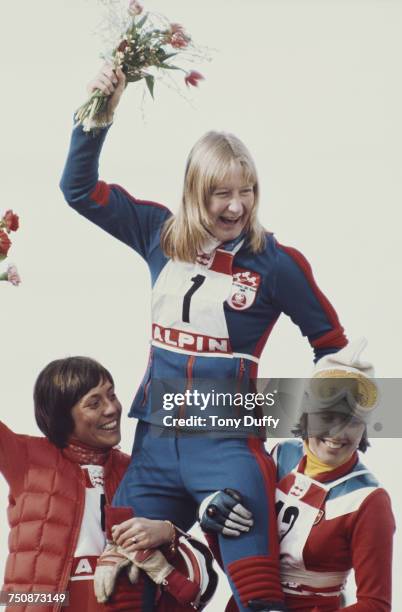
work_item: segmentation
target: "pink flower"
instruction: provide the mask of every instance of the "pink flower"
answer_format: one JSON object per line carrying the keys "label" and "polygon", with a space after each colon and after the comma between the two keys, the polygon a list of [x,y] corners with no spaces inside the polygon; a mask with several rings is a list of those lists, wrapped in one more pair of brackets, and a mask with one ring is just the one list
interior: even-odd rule
{"label": "pink flower", "polygon": [[7,210],[4,215],[2,220],[6,229],[8,232],[12,231],[16,231],[19,227],[19,218],[17,214],[16,214],[11,210]]}
{"label": "pink flower", "polygon": [[11,242],[6,232],[2,230],[0,230],[0,259],[4,259],[7,255],[10,247],[11,247]]}
{"label": "pink flower", "polygon": [[190,39],[184,32],[185,31],[177,31],[172,35],[170,39],[170,43],[174,48],[178,48],[179,49],[187,47],[189,43]]}
{"label": "pink flower", "polygon": [[7,270],[7,279],[12,285],[17,286],[21,283],[21,279],[17,269],[15,265],[10,265]]}
{"label": "pink flower", "polygon": [[171,33],[172,35],[176,33],[184,33],[184,29],[182,25],[178,23],[171,23],[170,26]]}
{"label": "pink flower", "polygon": [[130,0],[129,4],[128,11],[131,16],[136,16],[141,14],[143,10],[143,7],[138,0]]}
{"label": "pink flower", "polygon": [[196,71],[192,70],[186,74],[185,79],[184,79],[187,86],[198,86],[199,81],[204,79],[203,75],[200,73]]}

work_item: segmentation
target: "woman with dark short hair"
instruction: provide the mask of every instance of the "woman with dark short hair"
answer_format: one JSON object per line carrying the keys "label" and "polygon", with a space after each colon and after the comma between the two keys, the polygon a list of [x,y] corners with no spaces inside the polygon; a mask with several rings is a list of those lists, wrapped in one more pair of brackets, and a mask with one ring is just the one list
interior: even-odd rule
{"label": "woman with dark short hair", "polygon": [[[367,427],[378,401],[378,390],[373,380],[374,370],[370,363],[361,360],[361,352],[367,343],[363,340],[351,344],[346,348],[319,361],[305,393],[299,419],[294,432],[298,439],[287,440],[277,445],[272,452],[277,468],[276,505],[280,546],[281,585],[284,591],[287,610],[298,612],[332,612],[340,609],[350,612],[390,612],[392,608],[392,549],[395,526],[389,495],[362,462],[357,451],[365,452],[368,446]],[[353,568],[356,586],[356,602],[343,606],[344,583]],[[225,612],[235,612],[237,606],[231,600]]]}
{"label": "woman with dark short hair", "polygon": [[[134,518],[121,508],[108,508],[109,504],[129,463],[129,457],[115,447],[120,441],[121,405],[115,393],[113,379],[109,371],[96,361],[85,357],[71,357],[50,362],[40,373],[34,387],[35,420],[45,437],[36,437],[14,433],[0,421],[0,470],[9,485],[9,502],[8,515],[10,527],[9,551],[2,590],[7,603],[13,604],[13,597],[18,596],[25,611],[34,603],[37,611],[59,610],[68,593],[69,605],[62,608],[74,612],[124,611],[137,612],[154,609],[154,602],[148,596],[150,582],[144,571],[153,579],[163,575],[163,589],[157,609],[168,612],[191,609],[190,604],[195,598],[200,599],[200,587],[174,568],[181,560],[179,537],[171,522]],[[106,556],[98,560],[106,545],[105,530],[111,542],[117,532],[125,541],[126,551],[111,543]],[[213,579],[209,586],[208,599],[214,593]],[[169,562],[160,550],[152,550],[164,545]],[[99,567],[95,577],[96,600],[94,590],[94,574],[97,563]],[[203,564],[210,565],[211,559],[207,554]],[[129,537],[134,529],[139,538]],[[136,551],[142,551],[137,560]]]}
{"label": "woman with dark short hair", "polygon": [[[392,547],[395,524],[389,496],[362,462],[357,451],[365,452],[368,446],[367,426],[378,402],[378,392],[374,379],[374,367],[360,358],[366,342],[361,339],[334,355],[325,357],[319,361],[305,396],[300,417],[295,432],[303,440],[290,440],[278,445],[274,452],[277,469],[277,500],[278,524],[281,552],[281,581],[288,609],[300,612],[325,612],[342,608],[351,612],[389,612],[391,608]],[[341,604],[344,585],[351,569],[355,570],[356,602],[345,607]]]}
{"label": "woman with dark short hair", "polygon": [[[95,442],[98,447],[102,442],[103,435],[105,446],[115,446],[120,440],[120,421],[121,409],[118,401],[114,394],[114,382],[110,372],[99,363],[86,357],[71,357],[64,359],[56,360],[50,363],[40,372],[34,387],[34,406],[37,425],[48,440],[57,447],[62,449],[66,447],[76,425],[74,418],[75,410],[74,408],[90,390],[97,387],[101,381],[110,389],[110,399],[116,406],[116,422],[114,428],[99,426]],[[88,405],[96,407],[97,398]]]}

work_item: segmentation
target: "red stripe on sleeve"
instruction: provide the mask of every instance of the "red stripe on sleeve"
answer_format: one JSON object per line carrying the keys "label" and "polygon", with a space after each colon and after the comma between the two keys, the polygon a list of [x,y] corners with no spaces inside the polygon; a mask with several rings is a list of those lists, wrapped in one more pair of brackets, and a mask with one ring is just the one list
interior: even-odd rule
{"label": "red stripe on sleeve", "polygon": [[[310,343],[315,347],[325,346],[342,348],[348,344],[343,328],[340,323],[337,313],[327,298],[322,292],[317,285],[313,275],[311,266],[305,257],[296,249],[282,245],[278,243],[278,247],[280,248],[292,258],[302,271],[329,320],[330,324],[335,329]],[[325,339],[326,337],[329,341],[329,345]]]}
{"label": "red stripe on sleeve", "polygon": [[101,206],[105,206],[109,203],[110,187],[108,184],[103,181],[98,181],[95,188],[90,195],[90,199]]}

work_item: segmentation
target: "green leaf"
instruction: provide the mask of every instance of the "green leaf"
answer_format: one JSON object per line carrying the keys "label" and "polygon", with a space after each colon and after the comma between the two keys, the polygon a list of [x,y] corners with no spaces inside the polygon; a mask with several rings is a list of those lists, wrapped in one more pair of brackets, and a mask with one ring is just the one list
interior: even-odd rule
{"label": "green leaf", "polygon": [[166,64],[162,62],[162,63],[159,64],[158,68],[174,70],[180,70],[182,69],[173,65]]}
{"label": "green leaf", "polygon": [[165,61],[177,55],[177,53],[165,53],[164,51],[163,60],[164,61]]}
{"label": "green leaf", "polygon": [[153,92],[154,90],[154,84],[155,80],[153,76],[151,75],[147,75],[145,78],[146,84],[150,93],[151,97],[154,98]]}
{"label": "green leaf", "polygon": [[127,75],[126,80],[128,82],[136,82],[142,79],[143,77],[144,76],[134,75]]}
{"label": "green leaf", "polygon": [[137,23],[136,26],[138,29],[142,28],[142,27],[146,21],[148,17],[148,16],[147,12]]}

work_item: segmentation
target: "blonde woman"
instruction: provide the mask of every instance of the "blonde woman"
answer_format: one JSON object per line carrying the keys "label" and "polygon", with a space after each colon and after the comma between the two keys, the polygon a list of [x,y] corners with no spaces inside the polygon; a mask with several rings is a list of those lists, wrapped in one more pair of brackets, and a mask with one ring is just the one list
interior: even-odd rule
{"label": "blonde woman", "polygon": [[[236,506],[230,515],[243,534],[236,541],[220,535],[220,553],[239,609],[279,610],[283,599],[279,579],[278,548],[274,510],[275,469],[265,452],[262,439],[238,434],[207,436],[208,420],[198,423],[201,435],[178,435],[177,427],[186,422],[186,411],[197,398],[189,395],[194,389],[194,380],[243,381],[256,377],[259,358],[271,330],[281,312],[286,312],[309,340],[317,358],[338,350],[347,343],[334,309],[315,284],[310,267],[302,255],[293,249],[281,246],[260,225],[257,216],[259,194],[257,174],[253,160],[243,143],[231,134],[209,132],[196,143],[188,158],[181,206],[175,216],[161,204],[135,199],[120,187],[98,180],[98,159],[108,128],[106,124],[89,136],[76,126],[61,186],[68,203],[80,213],[138,252],[148,263],[152,279],[152,342],[148,369],[131,408],[130,416],[139,418],[133,452],[135,457],[115,497],[115,504],[132,506],[137,514],[156,519],[169,518],[186,530],[196,521],[197,506],[207,497],[224,487],[241,490],[254,518],[253,530],[248,515]],[[90,86],[91,91],[97,88],[109,95],[109,123],[125,87],[124,73],[105,64]],[[155,383],[174,378],[178,393],[169,393],[174,405],[162,407]],[[169,407],[179,407],[174,417]]]}

